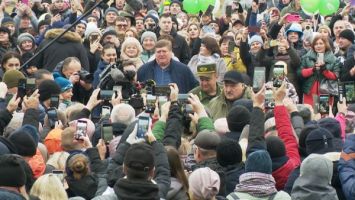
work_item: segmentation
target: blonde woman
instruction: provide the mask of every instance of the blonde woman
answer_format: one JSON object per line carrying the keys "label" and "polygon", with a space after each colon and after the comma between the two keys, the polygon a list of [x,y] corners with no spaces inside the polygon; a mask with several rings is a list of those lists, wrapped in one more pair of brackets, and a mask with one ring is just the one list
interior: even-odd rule
{"label": "blonde woman", "polygon": [[63,186],[63,183],[56,175],[52,174],[47,174],[38,178],[33,185],[31,189],[30,194],[44,200],[64,200],[68,199],[67,193],[66,192]]}
{"label": "blonde woman", "polygon": [[141,54],[143,50],[143,49],[140,43],[137,39],[132,37],[129,37],[125,39],[126,40],[122,43],[122,47],[121,56],[120,55],[121,60],[126,60],[133,61],[137,69],[139,69],[143,64],[143,62],[141,58]]}

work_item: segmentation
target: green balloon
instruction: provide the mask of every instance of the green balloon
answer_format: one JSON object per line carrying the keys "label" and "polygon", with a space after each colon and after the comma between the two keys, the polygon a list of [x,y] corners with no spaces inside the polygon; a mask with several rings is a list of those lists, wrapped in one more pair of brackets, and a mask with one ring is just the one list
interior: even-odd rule
{"label": "green balloon", "polygon": [[215,0],[199,0],[199,7],[201,11],[205,12],[207,9],[209,5],[210,5],[214,6],[215,4]]}
{"label": "green balloon", "polygon": [[302,0],[300,1],[301,7],[305,13],[314,14],[316,14],[318,12],[321,0]]}
{"label": "green balloon", "polygon": [[199,13],[200,10],[199,5],[199,1],[197,0],[184,0],[183,3],[183,7],[185,11],[189,14],[195,14]]}
{"label": "green balloon", "polygon": [[338,0],[321,0],[319,8],[319,11],[320,15],[325,16],[330,15],[338,11],[340,5],[340,1]]}

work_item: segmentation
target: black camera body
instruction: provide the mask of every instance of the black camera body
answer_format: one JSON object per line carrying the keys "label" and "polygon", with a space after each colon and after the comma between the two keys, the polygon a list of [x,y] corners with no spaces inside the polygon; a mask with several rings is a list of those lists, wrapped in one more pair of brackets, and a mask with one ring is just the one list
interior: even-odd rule
{"label": "black camera body", "polygon": [[129,100],[129,104],[135,109],[142,109],[144,106],[144,102],[142,96],[139,94],[135,94],[134,96],[133,94]]}
{"label": "black camera body", "polygon": [[79,74],[80,80],[84,81],[86,83],[92,83],[94,78],[93,76],[94,75],[89,72],[85,70],[81,70],[80,72],[79,70]]}

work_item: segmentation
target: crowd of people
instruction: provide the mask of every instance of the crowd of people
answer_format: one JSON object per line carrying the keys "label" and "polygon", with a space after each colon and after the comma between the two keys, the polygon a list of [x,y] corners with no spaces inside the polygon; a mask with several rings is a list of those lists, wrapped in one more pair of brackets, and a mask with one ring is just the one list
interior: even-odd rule
{"label": "crowd of people", "polygon": [[355,26],[355,7],[349,0],[341,0],[338,11],[328,16],[311,15],[302,9],[301,0],[216,0],[214,5],[195,15],[184,10],[184,0],[112,0],[108,1],[90,0],[1,0],[0,8],[0,199],[25,200],[149,200],[155,199],[178,200],[288,200],[353,200],[355,196]]}

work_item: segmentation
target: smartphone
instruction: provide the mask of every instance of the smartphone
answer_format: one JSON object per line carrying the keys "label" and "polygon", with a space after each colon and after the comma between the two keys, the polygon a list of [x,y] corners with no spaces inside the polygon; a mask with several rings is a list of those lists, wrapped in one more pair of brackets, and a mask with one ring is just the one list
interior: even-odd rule
{"label": "smartphone", "polygon": [[211,16],[209,15],[211,15],[214,8],[214,6],[213,5],[209,5],[206,11],[205,10],[205,15]]}
{"label": "smartphone", "polygon": [[101,90],[99,95],[98,95],[100,100],[104,100],[108,101],[106,100],[111,100],[114,93],[114,91],[112,90]]}
{"label": "smartphone", "polygon": [[56,108],[49,108],[47,111],[47,113],[49,124],[52,130],[55,126],[55,124],[58,120],[58,117]]}
{"label": "smartphone", "polygon": [[155,109],[155,103],[157,99],[157,97],[150,94],[147,94],[146,102],[146,106],[145,111],[147,113],[154,113]]}
{"label": "smartphone", "polygon": [[76,130],[76,134],[75,132],[74,137],[76,140],[80,140],[80,137],[85,136],[87,131],[87,122],[83,120],[79,120],[77,121]]}
{"label": "smartphone", "polygon": [[171,91],[170,90],[170,86],[168,85],[166,86],[154,86],[152,89],[152,95],[157,96],[169,96]]}
{"label": "smartphone", "polygon": [[232,7],[233,6],[229,5],[227,6],[226,7],[226,17],[231,17],[232,11]]}
{"label": "smartphone", "polygon": [[111,112],[111,107],[109,106],[102,106],[101,116],[103,117],[104,116],[110,116]]}
{"label": "smartphone", "polygon": [[292,15],[288,15],[286,18],[286,21],[289,23],[296,22],[300,22],[301,20],[301,19],[300,15],[296,14],[290,14]]}
{"label": "smartphone", "polygon": [[344,83],[342,82],[338,82],[338,90],[339,102],[342,103],[343,103],[344,91]]}
{"label": "smartphone", "polygon": [[256,67],[254,68],[253,85],[253,90],[254,92],[258,92],[262,87],[265,82],[265,71],[266,71],[265,67]]}
{"label": "smartphone", "polygon": [[317,53],[317,63],[324,63],[324,53]]}
{"label": "smartphone", "polygon": [[56,176],[57,178],[58,176],[58,178],[63,185],[64,185],[64,171],[60,170],[52,170],[52,174]]}
{"label": "smartphone", "polygon": [[346,101],[348,104],[355,103],[355,83],[353,82],[345,82],[343,83],[344,87]]}
{"label": "smartphone", "polygon": [[138,119],[137,132],[137,138],[144,138],[148,130],[149,124],[149,117],[144,116],[140,116]]}
{"label": "smartphone", "polygon": [[26,81],[26,95],[29,96],[33,94],[33,93],[36,89],[36,79],[34,78],[27,78]]}
{"label": "smartphone", "polygon": [[273,97],[273,91],[271,90],[265,90],[265,108],[270,109],[274,109],[275,105],[275,103]]}
{"label": "smartphone", "polygon": [[26,97],[26,86],[27,80],[25,79],[20,79],[18,83],[18,87],[17,98],[21,98],[22,99],[25,95]]}
{"label": "smartphone", "polygon": [[275,88],[281,87],[283,81],[285,76],[284,70],[284,66],[282,65],[274,65],[273,72],[273,87],[277,87]]}
{"label": "smartphone", "polygon": [[188,97],[189,99],[189,94],[178,94],[178,101],[181,105],[185,104],[189,104]]}
{"label": "smartphone", "polygon": [[102,124],[101,127],[101,137],[105,142],[107,144],[111,141],[112,141],[114,137],[113,136],[113,131],[112,124]]}
{"label": "smartphone", "polygon": [[228,46],[228,52],[230,55],[233,51],[234,53],[234,50],[236,46],[235,42],[233,41],[229,41]]}
{"label": "smartphone", "polygon": [[59,105],[59,95],[52,95],[50,99],[50,106],[51,108],[55,108],[58,109]]}
{"label": "smartphone", "polygon": [[319,97],[319,109],[318,109],[320,114],[329,114],[329,95],[325,95],[321,94]]}

